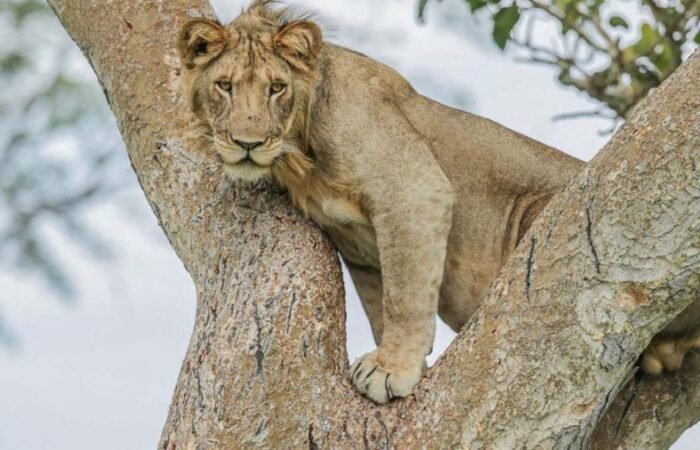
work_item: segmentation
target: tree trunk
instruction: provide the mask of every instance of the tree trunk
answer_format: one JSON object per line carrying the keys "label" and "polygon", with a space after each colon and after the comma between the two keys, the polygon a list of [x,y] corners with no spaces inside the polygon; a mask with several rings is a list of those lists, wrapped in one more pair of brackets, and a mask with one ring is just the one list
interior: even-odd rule
{"label": "tree trunk", "polygon": [[643,378],[617,394],[631,376],[637,358],[652,337],[697,297],[700,280],[700,178],[695,166],[700,162],[700,101],[696,92],[700,81],[700,56],[696,54],[634,113],[626,125],[568,187],[549,204],[494,283],[477,314],[410,397],[380,408],[354,392],[347,378],[342,280],[334,250],[322,233],[290,207],[284,194],[270,185],[243,186],[225,181],[213,154],[188,149],[184,139],[188,114],[179,88],[180,66],[174,47],[177,31],[188,16],[213,14],[205,0],[139,1],[49,0],[64,25],[93,64],[120,127],[140,183],[167,236],[196,284],[198,305],[195,327],[159,447],[163,449],[276,448],[583,448],[589,441],[597,448],[666,448],[700,413],[700,378],[695,370],[654,381]]}

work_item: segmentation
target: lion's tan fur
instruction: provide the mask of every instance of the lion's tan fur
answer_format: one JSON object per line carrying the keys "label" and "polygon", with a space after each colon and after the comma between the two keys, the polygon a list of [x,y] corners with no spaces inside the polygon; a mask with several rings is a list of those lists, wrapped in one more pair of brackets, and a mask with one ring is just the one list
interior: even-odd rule
{"label": "lion's tan fur", "polygon": [[[407,395],[419,380],[432,345],[436,312],[456,331],[472,316],[480,299],[524,233],[549,200],[581,168],[582,162],[483,118],[443,106],[416,93],[406,80],[389,68],[356,52],[323,42],[319,26],[286,10],[273,8],[274,1],[259,0],[228,26],[197,20],[184,26],[179,47],[186,70],[182,80],[198,119],[193,128],[202,145],[214,147],[232,175],[245,178],[272,177],[288,189],[292,202],[322,226],[333,240],[350,271],[372,326],[378,349],[360,359],[351,367],[354,386],[378,403]],[[277,96],[267,91],[275,79],[285,79],[286,89]],[[214,87],[221,78],[233,85],[229,95]],[[240,143],[259,142],[255,150],[244,150]]]}

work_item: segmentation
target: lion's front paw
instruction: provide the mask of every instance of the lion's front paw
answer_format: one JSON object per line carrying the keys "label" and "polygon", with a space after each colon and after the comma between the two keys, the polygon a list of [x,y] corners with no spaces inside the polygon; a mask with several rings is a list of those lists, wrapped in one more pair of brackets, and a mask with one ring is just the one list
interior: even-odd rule
{"label": "lion's front paw", "polygon": [[357,390],[372,400],[380,404],[386,403],[392,399],[409,395],[413,387],[419,382],[425,366],[424,362],[420,361],[416,364],[408,364],[404,361],[393,362],[379,357],[379,350],[364,355],[356,360],[350,368],[350,377]]}

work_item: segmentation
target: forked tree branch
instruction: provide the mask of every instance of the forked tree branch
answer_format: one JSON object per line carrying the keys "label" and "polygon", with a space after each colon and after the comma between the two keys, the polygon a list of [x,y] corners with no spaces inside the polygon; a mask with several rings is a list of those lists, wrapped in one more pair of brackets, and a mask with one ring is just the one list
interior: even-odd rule
{"label": "forked tree branch", "polygon": [[341,280],[335,253],[319,230],[292,210],[281,193],[269,186],[237,186],[225,181],[212,154],[191,151],[184,140],[188,117],[179,84],[180,68],[174,49],[176,32],[188,15],[212,14],[204,0],[140,1],[50,0],[62,22],[93,64],[116,116],[140,182],[162,226],[197,286],[198,303],[195,327],[160,444],[162,449],[267,447],[272,448],[417,448],[423,446],[443,448],[580,448],[586,444],[598,420],[612,403],[648,341],[695,298],[700,280],[700,254],[697,250],[700,209],[700,180],[695,167],[700,160],[700,102],[694,88],[700,83],[700,58],[696,55],[643,104],[610,143],[547,208],[512,256],[476,315],[410,397],[381,408],[356,395],[346,377],[347,362]]}
{"label": "forked tree branch", "polygon": [[612,450],[665,449],[670,447],[684,431],[696,423],[700,418],[700,357],[694,354],[686,359],[684,370],[659,378],[635,376],[623,389],[598,425],[591,440],[590,450]]}

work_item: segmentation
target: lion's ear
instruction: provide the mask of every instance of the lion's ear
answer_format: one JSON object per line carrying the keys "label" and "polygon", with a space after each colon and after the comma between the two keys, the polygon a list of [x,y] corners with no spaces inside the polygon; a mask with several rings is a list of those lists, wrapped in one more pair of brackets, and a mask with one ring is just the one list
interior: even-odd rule
{"label": "lion's ear", "polygon": [[226,46],[227,32],[219,23],[205,19],[192,19],[183,26],[179,36],[178,45],[178,49],[182,60],[187,68],[191,68],[205,64],[211,61],[220,55]]}
{"label": "lion's ear", "polygon": [[306,21],[297,21],[289,24],[282,28],[274,37],[274,44],[276,49],[290,64],[299,69],[308,70],[313,63],[320,52],[323,44],[323,38],[321,30],[319,26],[312,22]]}

